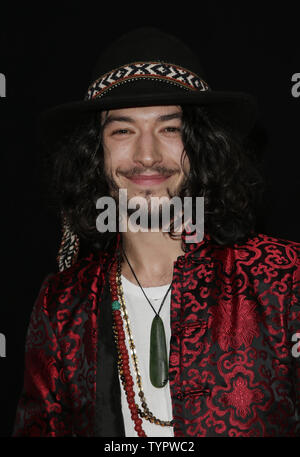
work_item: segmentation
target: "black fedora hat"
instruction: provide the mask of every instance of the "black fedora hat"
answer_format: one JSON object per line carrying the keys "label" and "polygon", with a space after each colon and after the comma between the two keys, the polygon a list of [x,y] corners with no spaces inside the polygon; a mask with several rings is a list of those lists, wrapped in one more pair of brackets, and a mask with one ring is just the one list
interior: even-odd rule
{"label": "black fedora hat", "polygon": [[41,114],[38,124],[40,136],[47,142],[58,137],[81,123],[87,113],[111,109],[161,105],[203,105],[213,112],[229,127],[243,137],[249,133],[255,122],[257,115],[257,106],[256,99],[251,95],[241,92],[218,91],[210,88],[198,58],[188,47],[177,38],[158,29],[150,27],[142,27],[134,30],[122,36],[111,44],[100,56],[95,66],[90,83],[82,100],[66,103],[49,109]]}

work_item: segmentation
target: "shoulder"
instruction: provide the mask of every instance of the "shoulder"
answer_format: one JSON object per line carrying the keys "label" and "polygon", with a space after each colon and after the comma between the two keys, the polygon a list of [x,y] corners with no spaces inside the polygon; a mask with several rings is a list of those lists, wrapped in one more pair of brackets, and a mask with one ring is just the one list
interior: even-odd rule
{"label": "shoulder", "polygon": [[38,300],[44,308],[49,314],[56,313],[61,309],[70,309],[75,305],[79,303],[90,294],[95,295],[104,281],[104,277],[106,273],[108,265],[109,257],[108,253],[100,252],[90,254],[80,259],[69,268],[63,271],[49,274],[44,280],[41,286]]}
{"label": "shoulder", "polygon": [[238,249],[244,248],[252,251],[256,258],[271,265],[286,268],[294,268],[299,265],[300,253],[300,243],[295,241],[275,237],[261,233],[257,233],[251,237],[250,236],[243,246],[235,245]]}
{"label": "shoulder", "polygon": [[265,285],[274,282],[274,287],[281,285],[283,291],[286,287],[299,295],[300,281],[300,243],[295,241],[275,237],[260,233],[248,239],[242,246],[235,245],[236,251],[235,258],[242,258],[241,262],[245,267],[250,275],[262,281]]}
{"label": "shoulder", "polygon": [[298,242],[282,238],[272,236],[267,234],[259,233],[254,233],[256,234],[250,237],[249,237],[245,244],[250,245],[257,245],[261,246],[274,245],[291,247],[293,249],[300,251],[300,243]]}
{"label": "shoulder", "polygon": [[273,278],[280,277],[292,280],[292,277],[299,275],[300,267],[300,243],[282,238],[276,237],[261,233],[255,233],[242,242],[238,242],[228,246],[221,246],[214,243],[209,246],[213,248],[209,255],[214,258],[215,262],[220,264],[220,268],[224,270],[227,274],[233,271],[239,271],[243,270],[245,274],[252,277],[259,278],[263,281],[268,282]]}

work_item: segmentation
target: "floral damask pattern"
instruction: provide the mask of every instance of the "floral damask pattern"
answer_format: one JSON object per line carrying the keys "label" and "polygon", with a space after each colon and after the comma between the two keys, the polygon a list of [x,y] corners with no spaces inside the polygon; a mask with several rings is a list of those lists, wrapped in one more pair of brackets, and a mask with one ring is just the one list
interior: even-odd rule
{"label": "floral damask pattern", "polygon": [[254,374],[252,370],[247,369],[240,365],[237,365],[230,374],[226,377],[227,383],[226,387],[216,386],[213,390],[211,399],[209,402],[211,409],[216,412],[216,415],[222,417],[226,415],[230,424],[234,426],[238,426],[241,429],[248,429],[251,425],[258,417],[258,410],[266,411],[274,399],[272,391],[266,383],[258,382],[254,381]]}
{"label": "floral damask pattern", "polygon": [[244,296],[241,296],[240,300],[236,304],[234,313],[232,312],[233,304],[233,300],[225,302],[224,300],[220,300],[220,303],[208,311],[212,316],[213,325],[211,328],[212,338],[217,341],[222,350],[226,351],[230,348],[238,350],[243,343],[246,348],[252,343],[254,337],[259,337],[259,328],[258,324],[259,320],[259,316],[256,310],[256,303],[253,301],[248,299]]}
{"label": "floral damask pattern", "polygon": [[[185,244],[186,254],[178,258],[174,266],[171,302],[171,330],[169,375],[174,421],[174,433],[176,437],[201,436],[300,436],[300,359],[292,356],[292,335],[300,330],[300,244],[259,234],[248,239],[244,244],[224,247],[216,245],[207,233],[201,243]],[[93,254],[80,260],[69,269],[46,278],[32,312],[26,343],[24,386],[16,416],[14,436],[65,436],[70,435],[95,436],[95,424],[98,326],[97,319],[101,309],[106,274],[117,252]]]}

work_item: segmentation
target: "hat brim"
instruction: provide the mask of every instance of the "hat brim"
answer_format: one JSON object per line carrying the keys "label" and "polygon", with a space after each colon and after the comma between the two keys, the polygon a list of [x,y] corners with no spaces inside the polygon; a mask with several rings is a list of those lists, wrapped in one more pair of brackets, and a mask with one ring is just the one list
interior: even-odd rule
{"label": "hat brim", "polygon": [[232,92],[214,91],[210,90],[201,92],[179,91],[169,91],[155,93],[127,94],[121,96],[113,93],[105,95],[100,98],[71,102],[56,106],[45,111],[38,117],[38,136],[41,141],[47,143],[57,140],[64,135],[70,134],[75,127],[84,121],[87,114],[92,112],[135,107],[169,105],[191,105],[206,106],[218,116],[223,122],[226,125],[243,137],[247,136],[253,127],[257,118],[258,110],[256,99],[251,95],[241,92]]}

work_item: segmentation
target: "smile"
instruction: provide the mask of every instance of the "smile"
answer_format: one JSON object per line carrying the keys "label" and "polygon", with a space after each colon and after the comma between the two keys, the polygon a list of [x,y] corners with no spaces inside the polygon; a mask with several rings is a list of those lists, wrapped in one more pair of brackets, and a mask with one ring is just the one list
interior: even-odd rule
{"label": "smile", "polygon": [[137,175],[130,177],[128,177],[129,180],[138,185],[148,185],[146,186],[152,185],[156,185],[161,183],[167,180],[171,175],[165,176],[167,175],[159,175],[156,174],[152,175]]}

